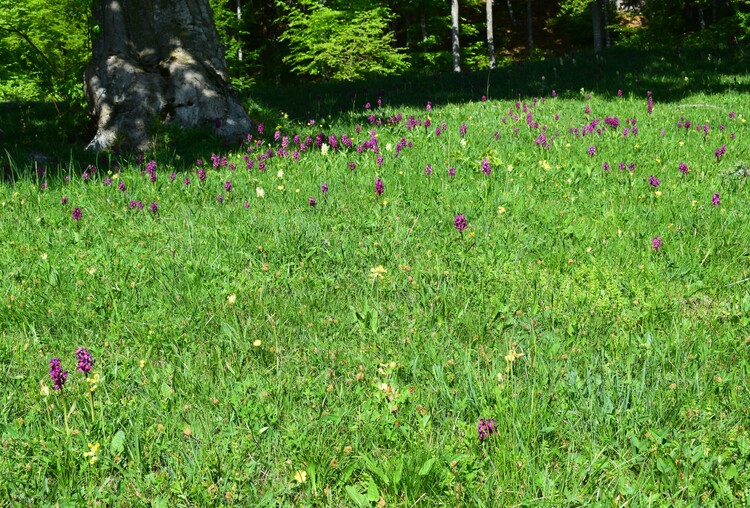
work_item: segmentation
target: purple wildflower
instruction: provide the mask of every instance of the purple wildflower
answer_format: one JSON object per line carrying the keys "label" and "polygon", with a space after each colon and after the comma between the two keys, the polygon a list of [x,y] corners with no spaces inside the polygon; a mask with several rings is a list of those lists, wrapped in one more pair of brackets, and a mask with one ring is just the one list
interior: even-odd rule
{"label": "purple wildflower", "polygon": [[81,208],[77,207],[73,210],[72,214],[72,218],[77,221],[80,221],[82,218],[82,212]]}
{"label": "purple wildflower", "polygon": [[129,204],[130,209],[135,209],[137,205],[137,201],[133,199],[133,200],[130,201]]}
{"label": "purple wildflower", "polygon": [[375,182],[375,191],[378,196],[384,193],[384,183],[380,177],[377,177],[376,181]]}
{"label": "purple wildflower", "polygon": [[227,180],[224,184],[224,189],[225,187],[226,192],[231,192],[232,189],[232,185],[231,180]]}
{"label": "purple wildflower", "polygon": [[595,156],[597,153],[596,148],[594,145],[590,145],[587,151],[587,152],[589,156]]}
{"label": "purple wildflower", "polygon": [[654,251],[658,251],[661,250],[662,246],[662,238],[659,236],[655,236],[657,237],[652,238],[652,247]]}
{"label": "purple wildflower", "polygon": [[155,214],[156,213],[158,212],[158,203],[155,201],[153,201],[150,206],[150,208],[151,212]]}
{"label": "purple wildflower", "polygon": [[309,203],[310,207],[315,207],[317,204],[316,198],[314,196],[310,196],[309,199]]}
{"label": "purple wildflower", "polygon": [[78,364],[77,372],[89,373],[94,363],[93,359],[89,351],[86,348],[78,347],[75,352],[77,358]]}
{"label": "purple wildflower", "polygon": [[244,202],[243,200],[243,206],[247,209],[249,209],[250,205],[249,201],[245,200]]}
{"label": "purple wildflower", "polygon": [[720,204],[720,195],[719,193],[715,193],[712,197],[712,205],[715,206],[719,206]]}
{"label": "purple wildflower", "polygon": [[173,181],[176,179],[176,174],[173,170],[170,174],[170,180]]}
{"label": "purple wildflower", "polygon": [[687,174],[689,171],[688,165],[683,162],[682,162],[680,163],[679,164],[679,170],[680,170],[682,174]]}
{"label": "purple wildflower", "polygon": [[426,164],[425,169],[425,173],[426,175],[430,175],[433,173],[433,169],[431,164]]}
{"label": "purple wildflower", "polygon": [[324,195],[325,194],[328,192],[329,188],[327,184],[325,182],[321,184],[321,191]]}
{"label": "purple wildflower", "polygon": [[455,167],[450,167],[448,171],[449,176],[454,177],[456,173],[456,171]]}
{"label": "purple wildflower", "polygon": [[191,182],[190,178],[186,177],[183,182],[185,186],[189,186]]}
{"label": "purple wildflower", "polygon": [[659,187],[660,185],[660,180],[653,175],[651,175],[648,180],[648,182],[651,186],[655,187]]}
{"label": "purple wildflower", "polygon": [[717,160],[718,161],[722,160],[721,159],[725,154],[727,149],[727,145],[722,145],[722,146],[716,149],[715,152],[715,156]]}
{"label": "purple wildflower", "polygon": [[68,376],[68,372],[62,370],[61,361],[59,358],[51,358],[49,364],[50,368],[49,373],[51,379],[53,383],[53,390],[61,390]]}
{"label": "purple wildflower", "polygon": [[478,425],[478,436],[480,441],[487,439],[491,435],[497,433],[496,422],[494,419],[489,419],[479,418]]}
{"label": "purple wildflower", "polygon": [[125,192],[126,191],[126,187],[123,181],[120,181],[118,184],[118,188],[121,192]]}
{"label": "purple wildflower", "polygon": [[485,175],[490,175],[491,173],[491,167],[488,158],[484,158],[481,164],[481,168]]}
{"label": "purple wildflower", "polygon": [[199,180],[202,182],[206,180],[206,177],[207,175],[205,170],[201,168],[198,171]]}
{"label": "purple wildflower", "polygon": [[68,203],[68,198],[67,196],[63,196],[61,199],[61,204],[65,205],[66,204]]}
{"label": "purple wildflower", "polygon": [[462,124],[459,129],[460,134],[462,137],[466,135],[467,131],[467,127],[466,123],[462,123]]}
{"label": "purple wildflower", "polygon": [[603,165],[603,170],[608,171],[611,169],[610,164],[608,162],[604,162]]}
{"label": "purple wildflower", "polygon": [[462,214],[458,214],[460,215],[455,215],[454,220],[454,226],[461,234],[467,227],[467,222],[465,216]]}
{"label": "purple wildflower", "polygon": [[353,171],[354,171],[356,167],[356,163],[352,161],[348,164],[350,170]]}

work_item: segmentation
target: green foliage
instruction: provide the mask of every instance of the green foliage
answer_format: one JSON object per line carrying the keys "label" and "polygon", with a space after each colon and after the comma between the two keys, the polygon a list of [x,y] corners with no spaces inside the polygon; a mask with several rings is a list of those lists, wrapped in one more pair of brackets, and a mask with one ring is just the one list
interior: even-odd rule
{"label": "green foliage", "polygon": [[286,18],[289,26],[280,39],[288,43],[291,51],[284,61],[290,64],[293,72],[302,75],[345,81],[351,81],[369,75],[385,75],[403,72],[409,67],[408,58],[402,51],[393,46],[393,35],[388,25],[393,16],[390,10],[384,7],[349,11],[331,8],[315,0],[311,0],[289,8]]}
{"label": "green foliage", "polygon": [[86,61],[90,58],[91,44],[90,3],[83,0],[31,0],[20,2],[9,0],[0,0],[0,53],[4,58],[0,59],[0,100],[33,100],[42,99],[83,103],[83,92],[81,78]]}
{"label": "green foliage", "polygon": [[[241,147],[198,146],[199,153],[108,154],[91,161],[67,156],[55,167],[1,153],[5,180],[0,188],[0,359],[0,500],[11,506],[378,506],[617,506],[735,506],[750,497],[750,440],[746,411],[750,406],[750,298],[747,215],[749,74],[735,52],[640,55],[618,49],[595,57],[560,58],[478,74],[394,77],[366,84],[373,92],[351,99],[349,82],[270,87],[257,95],[267,128]],[[266,171],[245,170],[245,158],[298,147],[293,138],[348,133],[356,146],[371,139],[375,128],[383,166],[372,151],[309,145],[298,156],[265,158]],[[57,356],[70,374],[62,392],[50,390],[49,360]],[[75,348],[89,348],[99,379],[76,372]],[[621,119],[617,129],[601,120],[585,137],[568,131],[607,117]],[[479,442],[477,419],[494,418],[496,432]],[[551,142],[547,149],[534,142],[544,125]],[[709,132],[676,126],[685,120],[710,127]],[[455,214],[464,214],[469,225],[460,233],[454,225]],[[290,119],[275,121],[270,112],[289,107]],[[653,91],[654,112],[646,114],[645,90]],[[386,182],[383,196],[373,192],[376,175]],[[557,90],[557,97],[533,86],[546,81]],[[635,171],[617,170],[617,162],[636,162]],[[196,157],[205,161],[206,179],[199,178]],[[400,114],[423,123],[388,122]],[[654,235],[664,238],[661,250],[651,248]],[[718,161],[714,149],[725,144],[728,152]],[[144,170],[153,158],[156,181]],[[487,157],[492,173],[479,169]]]}

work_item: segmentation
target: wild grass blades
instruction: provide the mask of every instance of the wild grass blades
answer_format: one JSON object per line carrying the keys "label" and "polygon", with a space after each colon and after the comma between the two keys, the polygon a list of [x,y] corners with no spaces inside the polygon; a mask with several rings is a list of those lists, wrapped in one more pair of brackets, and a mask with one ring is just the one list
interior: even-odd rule
{"label": "wild grass blades", "polygon": [[[739,168],[748,160],[747,98],[732,92],[684,99],[717,106],[688,110],[624,81],[606,94],[556,86],[556,94],[452,103],[425,96],[417,108],[388,103],[388,97],[333,120],[316,116],[277,126],[260,126],[236,147],[210,150],[194,159],[118,154],[97,164],[66,165],[59,177],[21,178],[0,187],[1,280],[0,357],[7,373],[0,389],[0,497],[16,504],[137,502],[155,505],[236,505],[521,504],[734,504],[750,496],[750,437],[747,430],[750,317],[746,213],[749,195]],[[73,358],[91,369],[67,380],[65,394],[40,392],[40,381],[49,382],[49,358],[60,358],[60,373]],[[67,398],[65,444],[53,429],[63,424],[50,400]]]}

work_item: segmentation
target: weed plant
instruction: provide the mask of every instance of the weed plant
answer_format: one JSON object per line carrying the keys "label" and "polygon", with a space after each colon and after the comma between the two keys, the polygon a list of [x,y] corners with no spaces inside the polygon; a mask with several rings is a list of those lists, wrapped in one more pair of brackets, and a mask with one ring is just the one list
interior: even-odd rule
{"label": "weed plant", "polygon": [[71,160],[53,169],[35,166],[36,175],[0,186],[0,366],[0,497],[6,505],[115,506],[436,506],[745,505],[750,494],[750,392],[750,279],[747,96],[731,93],[695,95],[668,103],[629,82],[602,95],[578,87],[510,100],[476,96],[472,102],[393,105],[374,94],[332,125],[319,117],[258,126],[242,144],[187,160],[176,155],[112,155],[94,167]]}

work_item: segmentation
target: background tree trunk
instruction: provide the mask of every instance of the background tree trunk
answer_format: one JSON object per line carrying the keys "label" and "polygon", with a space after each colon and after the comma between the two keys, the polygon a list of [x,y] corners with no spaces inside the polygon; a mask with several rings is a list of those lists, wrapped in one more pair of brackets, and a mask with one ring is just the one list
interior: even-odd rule
{"label": "background tree trunk", "polygon": [[243,136],[251,128],[251,121],[237,100],[229,84],[226,62],[218,38],[208,0],[95,0],[93,14],[101,29],[100,37],[93,44],[93,58],[85,73],[85,88],[91,111],[97,120],[97,133],[87,148],[95,150],[105,150],[117,145],[140,150],[148,148],[150,143],[148,130],[152,122],[157,120],[187,128],[204,126],[212,128],[218,135],[227,138]]}
{"label": "background tree trunk", "polygon": [[454,72],[461,72],[460,61],[459,27],[459,11],[458,0],[452,0],[451,3],[452,31],[452,48],[453,56]]}
{"label": "background tree trunk", "polygon": [[533,9],[532,0],[527,0],[527,25],[528,47],[529,53],[533,54],[534,49],[533,28]]}
{"label": "background tree trunk", "polygon": [[603,0],[603,9],[604,31],[605,45],[606,49],[611,47],[611,41],[610,24],[609,11],[610,7],[609,0]]}
{"label": "background tree trunk", "polygon": [[489,55],[489,65],[490,69],[495,69],[496,65],[495,56],[494,40],[493,23],[493,0],[486,0],[486,13],[487,35],[487,40]]}
{"label": "background tree trunk", "polygon": [[602,29],[602,0],[594,0],[592,7],[592,16],[593,36],[594,52],[600,52],[603,46]]}

